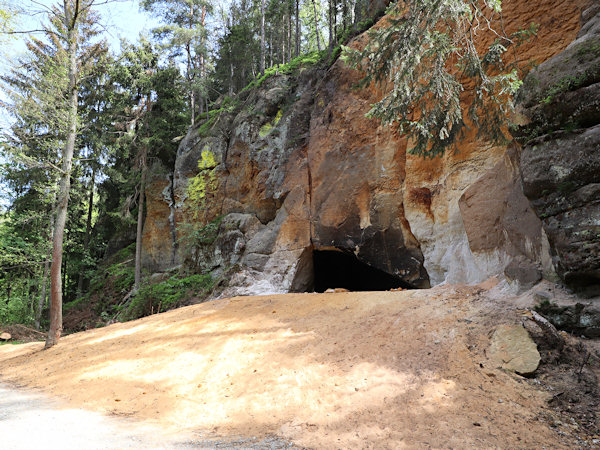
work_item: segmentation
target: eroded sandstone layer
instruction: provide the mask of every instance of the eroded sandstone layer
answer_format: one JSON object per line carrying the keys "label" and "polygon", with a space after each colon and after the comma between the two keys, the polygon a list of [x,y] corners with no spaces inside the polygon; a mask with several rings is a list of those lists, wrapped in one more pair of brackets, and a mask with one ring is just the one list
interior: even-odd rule
{"label": "eroded sandstone layer", "polygon": [[[328,69],[306,69],[293,76],[284,74],[268,78],[260,87],[240,95],[242,104],[191,130],[179,147],[174,173],[156,177],[149,187],[148,215],[145,226],[144,249],[146,265],[153,270],[163,270],[185,261],[201,270],[227,279],[230,294],[252,294],[310,290],[313,286],[313,252],[331,250],[354,255],[357,260],[394,276],[407,287],[426,287],[446,282],[479,282],[493,275],[502,274],[516,287],[529,286],[558,269],[558,275],[566,274],[555,255],[553,266],[549,253],[557,254],[554,232],[535,201],[533,210],[522,189],[521,148],[516,142],[497,147],[479,138],[475,129],[468,130],[457,151],[429,161],[407,153],[407,139],[365,115],[382,94],[375,89],[355,89],[361,75],[339,60]],[[576,38],[581,26],[581,13],[589,6],[587,1],[543,1],[507,0],[502,3],[507,34],[536,23],[539,27],[538,35],[520,47],[515,55],[524,69],[558,56]],[[359,46],[365,35],[352,42]],[[490,43],[482,36],[481,47]]]}

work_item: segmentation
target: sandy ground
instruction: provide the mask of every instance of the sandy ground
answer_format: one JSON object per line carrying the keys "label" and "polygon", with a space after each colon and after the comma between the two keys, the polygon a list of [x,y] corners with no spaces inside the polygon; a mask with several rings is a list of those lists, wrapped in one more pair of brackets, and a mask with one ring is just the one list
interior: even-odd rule
{"label": "sandy ground", "polygon": [[0,385],[0,424],[1,448],[6,449],[23,449],[48,448],[73,449],[148,448],[163,446],[174,447],[176,443],[154,433],[149,433],[136,423],[135,430],[128,429],[122,422],[93,411],[67,407],[59,402],[50,401],[42,395],[22,392]]}
{"label": "sandy ground", "polygon": [[559,422],[547,406],[549,394],[535,387],[535,383],[492,367],[485,355],[491,333],[500,323],[518,323],[521,313],[514,305],[493,300],[480,287],[446,286],[429,290],[363,293],[299,294],[225,299],[187,307],[135,321],[66,336],[53,349],[42,351],[43,343],[0,346],[0,382],[37,389],[60,399],[72,408],[82,408],[107,415],[125,417],[144,426],[160,427],[166,435],[191,436],[198,439],[279,438],[307,448],[574,448],[576,444],[567,424]]}

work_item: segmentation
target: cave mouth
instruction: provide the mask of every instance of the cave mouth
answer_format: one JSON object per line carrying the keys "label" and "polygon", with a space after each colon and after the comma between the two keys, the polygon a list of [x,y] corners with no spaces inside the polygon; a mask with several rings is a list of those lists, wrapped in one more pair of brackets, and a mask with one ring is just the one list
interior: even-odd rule
{"label": "cave mouth", "polygon": [[395,288],[413,288],[409,284],[397,277],[386,272],[382,271],[362,262],[352,253],[339,250],[313,250],[314,281],[314,292],[323,292],[330,288],[344,288],[350,291],[386,291]]}

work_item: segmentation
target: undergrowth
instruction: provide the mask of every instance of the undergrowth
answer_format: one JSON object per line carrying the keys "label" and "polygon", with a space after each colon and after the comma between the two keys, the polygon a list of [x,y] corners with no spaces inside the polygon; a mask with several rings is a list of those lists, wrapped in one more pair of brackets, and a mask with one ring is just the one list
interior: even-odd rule
{"label": "undergrowth", "polygon": [[152,314],[166,311],[175,307],[181,306],[181,302],[192,296],[202,296],[208,294],[213,286],[213,281],[211,275],[204,275],[196,274],[181,278],[178,274],[162,281],[145,285],[134,295],[129,304],[119,316],[125,320],[132,320]]}
{"label": "undergrowth", "polygon": [[[97,269],[91,281],[89,293],[65,305],[64,310],[66,318],[72,315],[71,319],[67,321],[69,330],[85,329],[96,326],[103,326],[116,320],[128,321],[181,306],[192,297],[204,298],[212,289],[214,283],[210,275],[202,274],[183,275],[178,273],[162,274],[155,277],[145,276],[137,293],[133,294],[135,262],[135,243],[111,257]],[[197,240],[205,242],[214,238],[214,228],[219,226],[215,223],[210,223],[208,228],[198,231]]]}

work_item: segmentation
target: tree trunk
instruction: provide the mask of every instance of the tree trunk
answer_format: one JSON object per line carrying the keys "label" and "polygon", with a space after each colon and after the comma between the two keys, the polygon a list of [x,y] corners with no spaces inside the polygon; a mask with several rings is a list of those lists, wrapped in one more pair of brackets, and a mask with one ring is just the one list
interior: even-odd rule
{"label": "tree trunk", "polygon": [[338,41],[338,34],[337,13],[337,0],[332,0],[333,4],[333,10],[332,14],[333,22],[333,29],[334,35],[333,42],[333,46],[337,45]]}
{"label": "tree trunk", "polygon": [[[96,169],[93,167],[90,181],[87,216],[86,223],[86,230],[84,238],[83,249],[83,256],[85,260],[87,256],[89,251],[89,246],[91,235],[92,218],[93,208],[94,195],[95,181],[95,173]],[[87,268],[84,262],[84,265],[80,271],[78,279],[77,292],[77,297],[81,297],[83,289],[85,280],[85,275]]]}
{"label": "tree trunk", "polygon": [[191,115],[191,125],[193,126],[195,123],[195,108],[196,110],[195,101],[195,95],[192,86],[193,79],[192,76],[192,71],[191,50],[189,42],[186,44],[186,48],[187,62],[186,60],[187,71],[186,76],[188,84],[188,89],[190,90],[189,94],[189,98]]}
{"label": "tree trunk", "polygon": [[260,68],[261,76],[264,75],[265,69],[265,12],[265,0],[261,0],[261,44]]}
{"label": "tree trunk", "polygon": [[318,18],[316,4],[316,0],[312,0],[313,5],[314,17],[315,25],[315,29],[317,44],[318,51],[321,51],[321,46],[319,33]]}
{"label": "tree trunk", "polygon": [[56,218],[53,240],[51,272],[51,294],[50,325],[45,348],[50,348],[58,342],[62,331],[62,296],[61,271],[63,252],[63,243],[70,189],[70,180],[77,130],[78,97],[77,80],[77,50],[78,46],[77,21],[78,10],[70,10],[69,6],[65,0],[64,6],[65,12],[65,24],[67,29],[68,57],[68,74],[69,102],[68,129],[65,143],[62,154],[62,164],[58,194]]}
{"label": "tree trunk", "polygon": [[299,9],[299,1],[301,0],[296,0],[295,5],[295,21],[296,19],[295,28],[295,55],[297,58],[300,54],[300,30]]}
{"label": "tree trunk", "polygon": [[147,166],[146,157],[147,159],[147,150],[144,148],[140,163],[142,172],[141,177],[139,198],[138,207],[137,229],[136,236],[136,247],[135,270],[134,292],[139,289],[141,281],[141,267],[142,245],[143,217],[144,204]]}
{"label": "tree trunk", "polygon": [[269,28],[269,38],[270,46],[269,44],[270,50],[270,62],[269,67],[271,67],[274,65],[273,62],[273,46],[274,48],[273,39],[273,29],[272,24]]}
{"label": "tree trunk", "polygon": [[331,53],[334,44],[333,43],[334,36],[333,23],[333,1],[329,0],[328,5],[328,17],[329,35],[329,39],[328,44],[329,52]]}
{"label": "tree trunk", "polygon": [[285,15],[284,15],[281,20],[281,35],[280,40],[281,44],[280,49],[281,50],[280,55],[280,60],[281,64],[285,64],[286,46],[286,37],[287,33],[285,27],[286,26]]}
{"label": "tree trunk", "polygon": [[292,29],[291,14],[292,16],[291,4],[288,4],[287,25],[287,30],[288,54],[287,59],[288,57],[288,62],[291,61],[292,57]]}
{"label": "tree trunk", "polygon": [[[43,270],[41,290],[35,317],[35,326],[36,330],[40,329],[41,318],[47,295],[47,284],[50,268],[52,253],[52,246],[49,246]],[[54,232],[56,204],[56,191],[53,196],[51,214],[50,212],[49,225],[47,238],[51,243]]]}
{"label": "tree trunk", "polygon": [[[201,40],[200,66],[200,75],[201,81],[205,79],[206,73],[206,64],[204,54],[205,45],[204,40],[204,32],[202,30]],[[201,18],[200,27],[204,30],[206,23],[206,13],[207,15],[206,5],[204,4],[201,10]],[[204,106],[203,99],[206,100],[204,93],[200,90],[199,97],[200,113],[204,113],[203,104]],[[206,112],[208,113],[208,108],[206,108]],[[207,119],[208,121],[208,114]]]}

